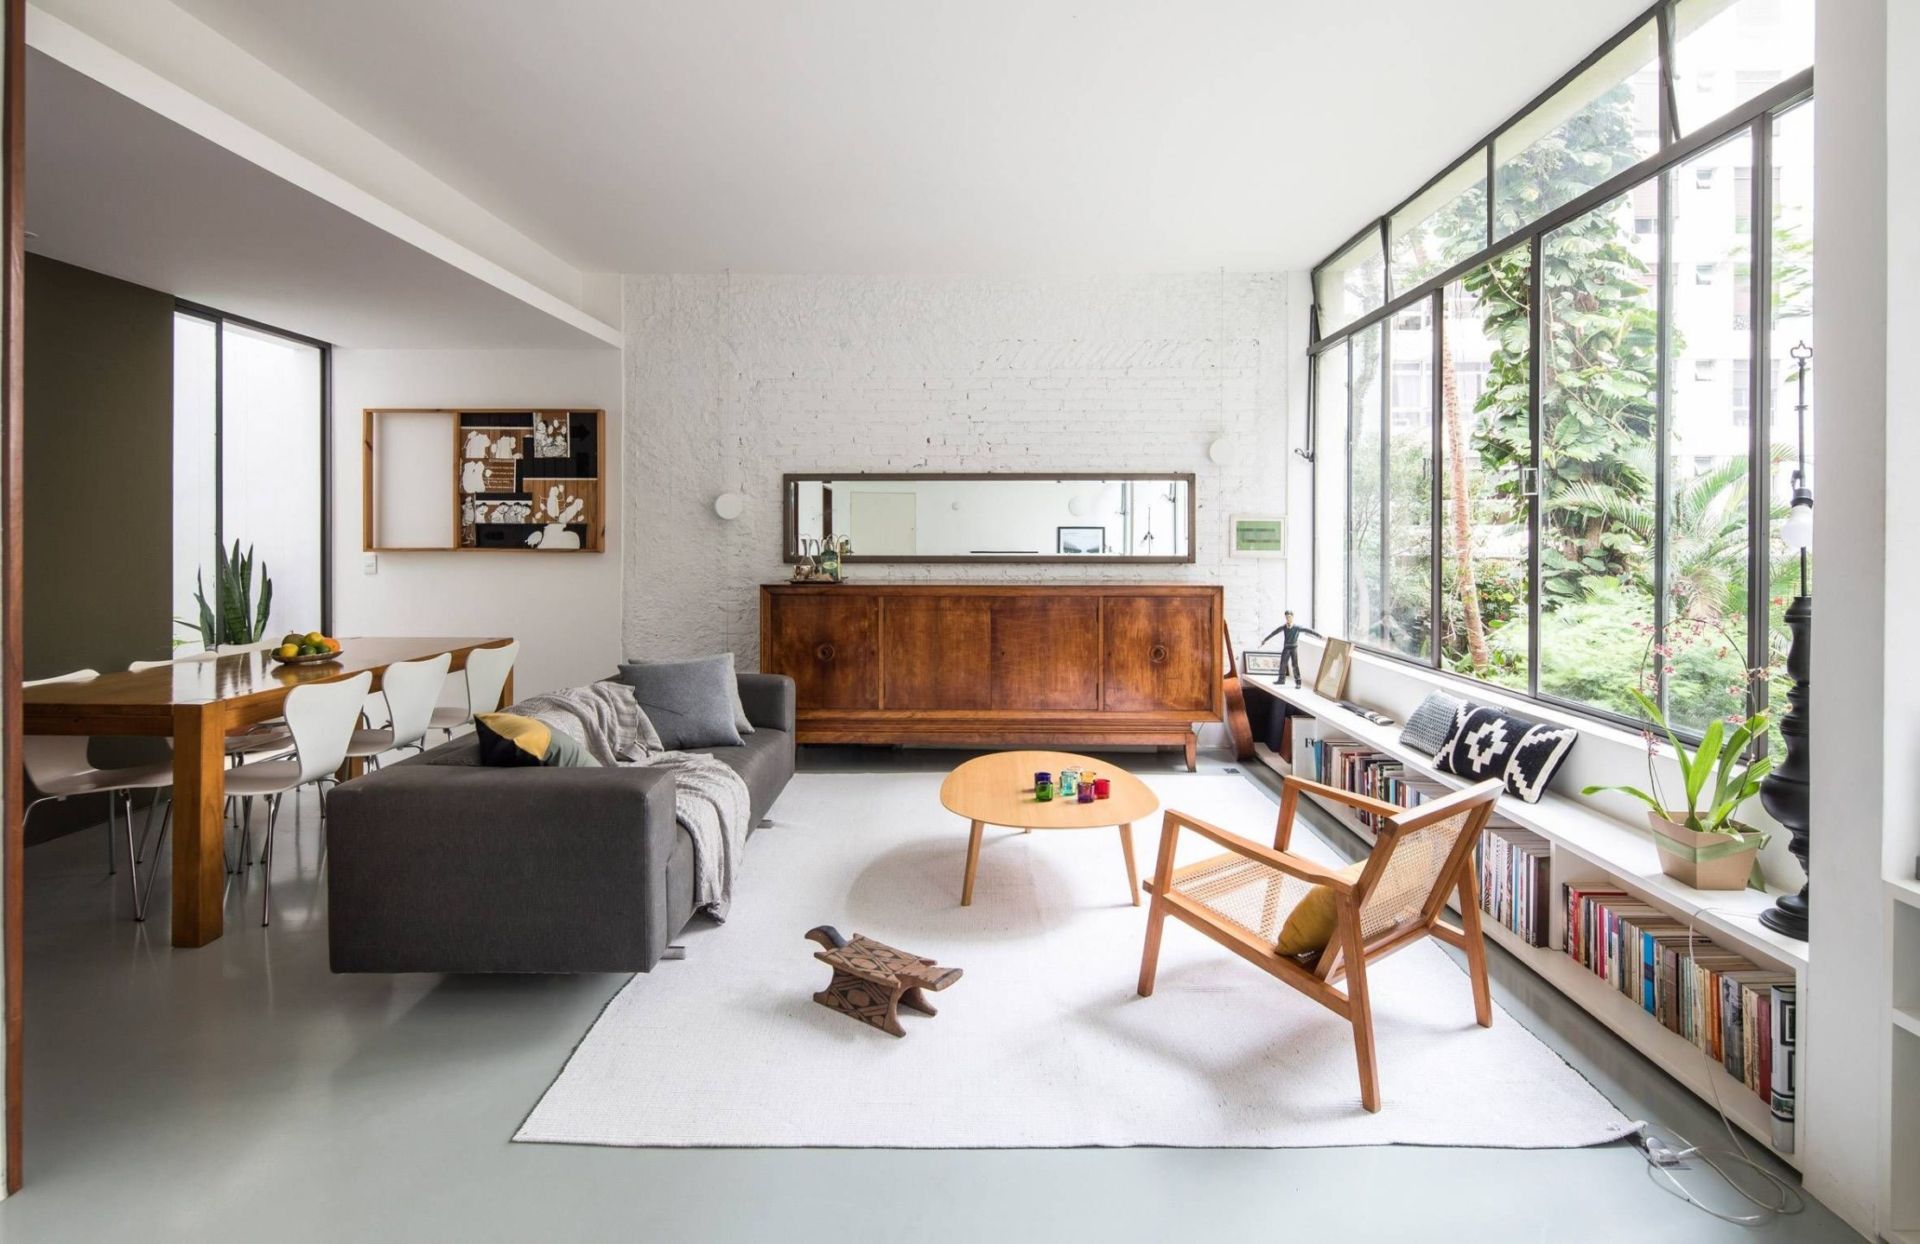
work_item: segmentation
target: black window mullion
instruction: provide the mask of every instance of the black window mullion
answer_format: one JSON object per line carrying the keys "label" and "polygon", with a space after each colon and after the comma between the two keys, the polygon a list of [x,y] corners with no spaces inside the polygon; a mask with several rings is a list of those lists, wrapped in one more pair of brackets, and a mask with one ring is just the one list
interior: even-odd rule
{"label": "black window mullion", "polygon": [[1378,224],[1382,265],[1382,305],[1393,298],[1395,292],[1392,283],[1392,272],[1390,239],[1391,231],[1391,215],[1383,215],[1379,220]]}
{"label": "black window mullion", "polygon": [[1437,669],[1441,664],[1441,641],[1444,559],[1442,541],[1444,510],[1442,502],[1443,460],[1443,412],[1442,351],[1445,347],[1442,325],[1444,306],[1444,289],[1433,293],[1430,329],[1431,350],[1429,490],[1431,514],[1429,559],[1430,567],[1430,591],[1428,633],[1430,663]]}
{"label": "black window mullion", "polygon": [[1496,227],[1495,204],[1497,175],[1496,136],[1489,138],[1486,144],[1486,226],[1485,247],[1490,253],[1496,242]]}
{"label": "black window mullion", "polygon": [[[1655,519],[1653,537],[1654,622],[1656,643],[1666,645],[1669,639],[1670,607],[1667,589],[1668,530],[1670,514],[1670,403],[1669,394],[1672,365],[1672,287],[1674,279],[1672,259],[1672,169],[1661,173],[1656,183],[1658,230],[1657,240],[1656,325],[1656,357],[1654,462]],[[1664,715],[1668,709],[1668,682],[1665,659],[1656,652],[1654,661],[1655,701]]]}
{"label": "black window mullion", "polygon": [[[1769,665],[1771,609],[1771,366],[1773,211],[1773,167],[1772,116],[1762,116],[1752,126],[1752,166],[1749,241],[1749,317],[1750,351],[1748,407],[1749,429],[1749,555],[1747,661],[1749,672]],[[1768,708],[1770,688],[1765,676],[1747,679],[1747,712],[1756,713]],[[1769,742],[1764,734],[1754,742],[1763,753]]]}
{"label": "black window mullion", "polygon": [[1659,142],[1663,148],[1678,141],[1678,113],[1673,71],[1673,4],[1667,3],[1660,7],[1656,21],[1658,52],[1657,74],[1658,78],[1657,103]]}
{"label": "black window mullion", "polygon": [[[214,409],[213,479],[215,558],[212,564],[217,566],[225,548],[224,509],[224,336],[226,329],[224,320],[216,317],[213,321],[214,335],[214,373],[213,377]],[[228,641],[224,628],[227,605],[221,595],[225,579],[215,573],[215,645]]]}
{"label": "black window mullion", "polygon": [[1344,342],[1346,381],[1345,389],[1347,418],[1345,463],[1347,505],[1344,525],[1346,538],[1346,575],[1344,613],[1346,620],[1346,629],[1351,633],[1358,631],[1359,616],[1355,609],[1357,572],[1357,545],[1352,521],[1353,507],[1354,467],[1356,458],[1358,421],[1355,417],[1353,346],[1351,338]]}
{"label": "black window mullion", "polygon": [[1378,330],[1379,335],[1377,396],[1375,417],[1379,441],[1379,572],[1375,608],[1378,633],[1383,644],[1391,648],[1390,626],[1391,578],[1391,437],[1392,433],[1390,416],[1393,378],[1391,348],[1391,321],[1383,321]]}
{"label": "black window mullion", "polygon": [[1543,515],[1543,381],[1547,335],[1544,293],[1544,234],[1536,234],[1530,239],[1529,288],[1529,333],[1530,337],[1528,413],[1531,486],[1527,491],[1529,536],[1528,635],[1528,693],[1539,696],[1540,677]]}

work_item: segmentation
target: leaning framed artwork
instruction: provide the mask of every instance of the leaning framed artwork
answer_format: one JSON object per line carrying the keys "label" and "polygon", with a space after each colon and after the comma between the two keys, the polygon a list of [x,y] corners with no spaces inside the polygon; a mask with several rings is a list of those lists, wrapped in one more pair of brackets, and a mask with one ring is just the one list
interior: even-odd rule
{"label": "leaning framed artwork", "polygon": [[1351,661],[1351,645],[1345,640],[1329,637],[1325,642],[1320,664],[1314,679],[1313,688],[1316,694],[1337,701],[1345,697]]}
{"label": "leaning framed artwork", "polygon": [[1243,652],[1240,668],[1241,675],[1249,677],[1279,677],[1283,653],[1274,651],[1248,651]]}

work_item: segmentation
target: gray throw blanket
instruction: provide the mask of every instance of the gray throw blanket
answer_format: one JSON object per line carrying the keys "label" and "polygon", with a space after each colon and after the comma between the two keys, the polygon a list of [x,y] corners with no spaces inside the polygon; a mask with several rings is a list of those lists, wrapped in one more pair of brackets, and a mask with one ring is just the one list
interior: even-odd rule
{"label": "gray throw blanket", "polygon": [[743,779],[724,762],[704,754],[663,750],[659,736],[633,697],[632,688],[622,683],[604,682],[532,696],[506,711],[536,719],[575,738],[602,766],[664,768],[674,772],[676,784],[676,820],[691,838],[696,855],[695,907],[718,921],[725,920],[730,905],[734,879],[743,850],[751,816],[749,791]]}

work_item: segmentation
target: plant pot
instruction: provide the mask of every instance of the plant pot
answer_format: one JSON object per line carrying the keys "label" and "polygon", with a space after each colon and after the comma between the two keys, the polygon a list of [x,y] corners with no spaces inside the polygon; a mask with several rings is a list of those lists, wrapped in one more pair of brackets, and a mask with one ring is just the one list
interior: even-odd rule
{"label": "plant pot", "polygon": [[1680,820],[1649,811],[1648,817],[1664,875],[1696,889],[1731,891],[1746,889],[1755,874],[1757,853],[1766,836],[1757,830],[1746,830],[1736,834],[1707,833],[1691,830]]}

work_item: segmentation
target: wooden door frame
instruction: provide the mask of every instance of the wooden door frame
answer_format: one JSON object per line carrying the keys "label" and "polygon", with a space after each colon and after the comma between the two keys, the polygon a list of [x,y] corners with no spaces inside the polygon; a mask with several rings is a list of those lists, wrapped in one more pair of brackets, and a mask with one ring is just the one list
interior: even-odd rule
{"label": "wooden door frame", "polygon": [[23,992],[22,646],[23,480],[24,216],[24,0],[5,0],[4,111],[0,118],[0,158],[5,160],[5,195],[0,207],[0,228],[4,233],[5,260],[0,273],[0,502],[5,531],[0,534],[0,745],[5,750],[0,770],[0,834],[0,886],[4,901],[5,1188],[11,1194],[22,1186]]}

